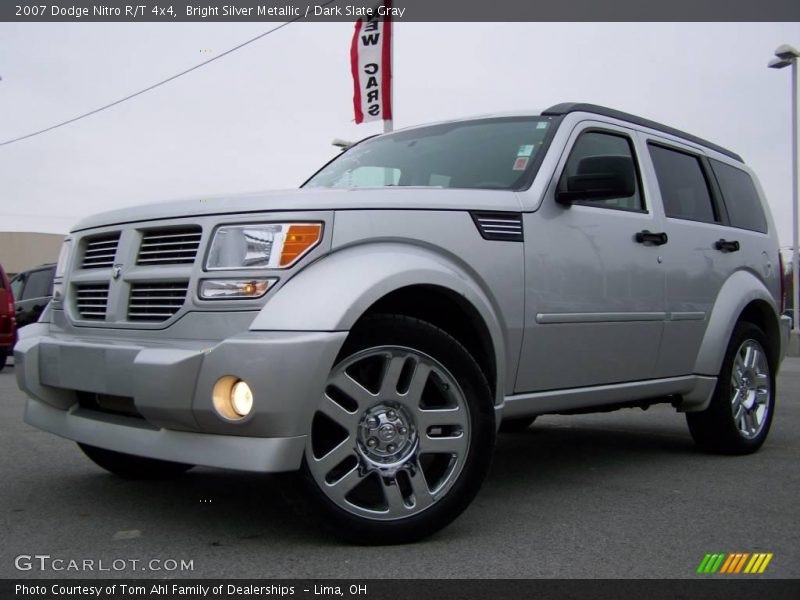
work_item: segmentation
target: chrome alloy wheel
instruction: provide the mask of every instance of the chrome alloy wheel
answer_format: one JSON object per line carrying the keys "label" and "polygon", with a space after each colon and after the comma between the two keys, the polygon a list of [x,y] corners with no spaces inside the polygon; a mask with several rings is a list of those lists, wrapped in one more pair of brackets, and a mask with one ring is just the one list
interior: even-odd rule
{"label": "chrome alloy wheel", "polygon": [[772,389],[768,360],[762,347],[756,340],[748,339],[742,343],[737,352],[731,373],[731,408],[735,425],[741,435],[747,439],[752,439],[758,436],[766,423],[769,411],[769,405]]}
{"label": "chrome alloy wheel", "polygon": [[328,379],[324,395],[316,411],[306,449],[306,460],[309,471],[316,484],[337,507],[355,515],[375,520],[394,520],[410,517],[425,510],[442,498],[457,479],[464,465],[470,444],[470,417],[465,395],[455,379],[439,361],[414,349],[397,346],[381,346],[366,349],[351,355],[334,367]]}

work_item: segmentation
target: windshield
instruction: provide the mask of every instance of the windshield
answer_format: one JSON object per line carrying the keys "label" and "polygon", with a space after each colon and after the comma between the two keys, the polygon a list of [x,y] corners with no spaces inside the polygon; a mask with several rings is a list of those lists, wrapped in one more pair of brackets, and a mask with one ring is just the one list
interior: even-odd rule
{"label": "windshield", "polygon": [[536,157],[544,153],[548,132],[552,126],[551,119],[546,117],[514,117],[485,119],[437,125],[399,132],[370,139],[358,144],[324,167],[305,183],[303,187],[348,188],[398,186],[517,190],[531,181],[539,162]]}

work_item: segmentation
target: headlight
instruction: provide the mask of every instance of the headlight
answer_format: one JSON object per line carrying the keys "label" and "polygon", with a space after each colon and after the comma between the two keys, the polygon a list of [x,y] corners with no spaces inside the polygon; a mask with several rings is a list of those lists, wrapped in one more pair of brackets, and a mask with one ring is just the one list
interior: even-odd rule
{"label": "headlight", "polygon": [[55,278],[62,278],[67,268],[67,264],[69,259],[72,241],[68,238],[65,238],[62,244],[59,255],[54,275]]}
{"label": "headlight", "polygon": [[205,267],[210,270],[255,269],[279,269],[289,267],[320,242],[322,234],[322,223],[281,223],[279,224],[256,224],[224,226],[217,229],[211,244]]}

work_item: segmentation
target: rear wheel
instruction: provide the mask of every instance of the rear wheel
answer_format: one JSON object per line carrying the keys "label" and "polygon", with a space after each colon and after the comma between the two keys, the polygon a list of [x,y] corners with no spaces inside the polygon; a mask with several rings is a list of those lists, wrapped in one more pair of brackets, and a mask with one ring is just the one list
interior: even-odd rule
{"label": "rear wheel", "polygon": [[325,391],[315,413],[306,449],[303,476],[325,524],[340,537],[357,543],[380,544],[406,543],[425,537],[447,525],[467,507],[479,488],[488,470],[495,440],[493,400],[486,378],[467,350],[451,336],[427,322],[400,316],[370,317],[351,334],[329,376]]}
{"label": "rear wheel", "polygon": [[0,370],[1,372],[6,365],[8,352],[6,349],[0,349]]}
{"label": "rear wheel", "polygon": [[745,454],[754,452],[759,449],[767,437],[773,417],[775,398],[775,383],[774,370],[767,353],[768,341],[762,330],[755,325],[747,322],[740,322],[735,327],[725,356],[711,403],[705,411],[686,414],[687,422],[692,436],[697,445],[704,451],[727,454]]}
{"label": "rear wheel", "polygon": [[106,470],[127,479],[148,480],[157,480],[174,478],[191,469],[192,465],[136,456],[78,443],[81,450],[95,463]]}

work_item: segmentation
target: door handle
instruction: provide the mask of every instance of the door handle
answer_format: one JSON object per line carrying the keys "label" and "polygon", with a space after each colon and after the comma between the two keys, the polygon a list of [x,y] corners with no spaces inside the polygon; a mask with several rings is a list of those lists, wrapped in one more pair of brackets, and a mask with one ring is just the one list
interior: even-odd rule
{"label": "door handle", "polygon": [[668,241],[668,235],[664,232],[650,232],[648,229],[635,233],[635,241],[642,244],[649,243],[656,245],[665,245]]}
{"label": "door handle", "polygon": [[734,240],[730,241],[723,239],[719,239],[721,240],[716,241],[714,245],[717,250],[724,252],[735,252],[740,250],[740,246],[739,242]]}

